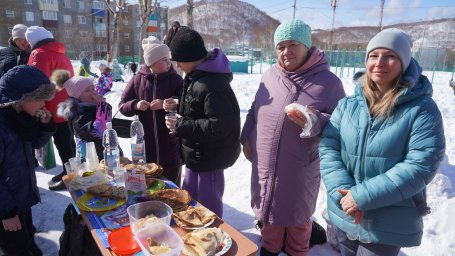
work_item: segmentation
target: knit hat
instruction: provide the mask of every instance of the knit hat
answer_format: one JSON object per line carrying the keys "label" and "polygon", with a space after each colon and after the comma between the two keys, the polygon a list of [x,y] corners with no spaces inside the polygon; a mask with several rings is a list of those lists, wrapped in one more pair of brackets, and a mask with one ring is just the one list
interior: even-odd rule
{"label": "knit hat", "polygon": [[32,48],[34,47],[36,43],[42,40],[47,39],[52,39],[54,38],[51,32],[42,27],[38,26],[30,26],[25,33],[26,40],[28,41]]}
{"label": "knit hat", "polygon": [[26,101],[37,100],[41,100],[48,101],[54,97],[55,89],[55,85],[51,83],[46,75],[40,69],[26,65],[20,65],[11,69],[0,78],[0,108],[8,107],[14,104],[20,104]]}
{"label": "knit hat", "polygon": [[69,96],[74,98],[79,99],[80,96],[85,89],[90,86],[94,86],[94,84],[92,80],[86,77],[80,76],[73,76],[73,77],[66,81],[63,85],[65,89],[66,89]]}
{"label": "knit hat", "polygon": [[191,62],[196,61],[202,59],[206,57],[208,53],[205,47],[203,39],[199,33],[187,27],[180,27],[180,28],[175,35],[172,40],[170,46],[172,60],[179,62]]}
{"label": "knit hat", "polygon": [[144,54],[144,60],[147,66],[151,66],[153,64],[157,61],[165,57],[169,57],[169,47],[153,36],[149,36],[149,37],[142,40],[142,46]]}
{"label": "knit hat", "polygon": [[13,40],[19,38],[26,39],[25,34],[28,27],[22,24],[17,24],[13,27],[12,32],[12,36]]}
{"label": "knit hat", "polygon": [[283,23],[278,26],[275,32],[274,37],[274,41],[275,47],[280,43],[284,41],[291,40],[296,41],[304,45],[309,49],[310,49],[312,45],[311,34],[311,29],[309,25],[300,20],[294,20],[288,21]]}
{"label": "knit hat", "polygon": [[368,56],[370,52],[378,48],[385,48],[393,51],[397,54],[400,59],[403,68],[402,73],[408,68],[411,59],[411,55],[412,41],[410,37],[405,31],[395,28],[390,28],[381,31],[372,38],[368,44],[366,52],[367,52],[365,62],[367,61]]}

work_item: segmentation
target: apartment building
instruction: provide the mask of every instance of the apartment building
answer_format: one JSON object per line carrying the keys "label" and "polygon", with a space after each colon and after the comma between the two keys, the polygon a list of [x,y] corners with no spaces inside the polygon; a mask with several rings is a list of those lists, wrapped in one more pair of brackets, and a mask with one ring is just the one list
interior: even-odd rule
{"label": "apartment building", "polygon": [[[65,44],[68,56],[73,59],[78,59],[81,55],[90,54],[97,59],[105,58],[112,43],[113,27],[113,16],[107,9],[104,1],[100,0],[0,0],[1,11],[4,12],[0,17],[0,46],[8,46],[8,40],[11,36],[12,27],[16,24],[20,23],[30,26],[35,25],[44,27],[53,33],[55,39]],[[119,25],[119,33],[118,56],[130,56],[137,55],[140,46],[139,35],[139,31],[140,25],[138,4],[133,5],[129,5],[124,9],[122,14],[123,18]],[[167,30],[167,7],[165,11],[159,10],[159,17],[165,16],[166,20],[160,19],[158,24],[165,23],[164,25],[160,25],[157,34],[158,38],[162,38]],[[111,4],[115,10],[114,4]]]}

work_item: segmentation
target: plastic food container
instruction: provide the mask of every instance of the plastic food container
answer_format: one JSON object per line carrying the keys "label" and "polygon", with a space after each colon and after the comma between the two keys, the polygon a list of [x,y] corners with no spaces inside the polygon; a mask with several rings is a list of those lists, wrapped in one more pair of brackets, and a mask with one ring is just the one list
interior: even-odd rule
{"label": "plastic food container", "polygon": [[[136,240],[145,255],[178,256],[183,248],[183,242],[179,235],[168,225],[158,222],[147,226],[137,231],[135,235]],[[166,252],[158,254],[152,254],[149,248],[149,241],[151,240],[158,245],[156,246],[161,246],[168,247],[170,250]]]}
{"label": "plastic food container", "polygon": [[138,230],[156,222],[160,222],[169,226],[170,225],[171,217],[173,212],[171,207],[165,203],[158,201],[147,201],[134,204],[128,207],[127,211],[129,218],[131,231],[134,235]]}

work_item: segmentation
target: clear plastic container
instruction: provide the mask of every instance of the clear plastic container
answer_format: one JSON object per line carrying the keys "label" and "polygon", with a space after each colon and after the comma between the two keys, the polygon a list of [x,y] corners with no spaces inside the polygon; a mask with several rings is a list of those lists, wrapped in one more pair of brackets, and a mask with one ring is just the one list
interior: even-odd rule
{"label": "clear plastic container", "polygon": [[134,204],[128,207],[127,211],[129,218],[130,225],[132,233],[135,234],[138,230],[156,222],[160,222],[165,224],[170,225],[171,218],[173,211],[171,207],[165,203],[158,201],[147,201]]}
{"label": "clear plastic container", "polygon": [[[137,231],[135,235],[135,239],[143,251],[144,255],[150,255],[173,256],[179,256],[183,248],[183,242],[179,235],[168,225],[161,223],[153,223]],[[149,243],[148,245],[150,239],[154,241],[158,246],[164,246],[170,248],[170,250],[164,253],[158,254],[152,254],[149,248]]]}

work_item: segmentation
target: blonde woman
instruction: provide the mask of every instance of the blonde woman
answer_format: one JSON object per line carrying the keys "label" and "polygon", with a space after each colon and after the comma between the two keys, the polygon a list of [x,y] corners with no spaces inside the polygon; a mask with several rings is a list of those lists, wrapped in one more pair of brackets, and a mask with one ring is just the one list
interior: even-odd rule
{"label": "blonde woman", "polygon": [[382,31],[372,38],[367,46],[366,73],[358,78],[355,94],[340,101],[323,133],[320,145],[321,172],[328,194],[328,209],[330,220],[338,227],[337,234],[342,255],[397,255],[402,247],[418,246],[421,242],[423,226],[422,218],[429,210],[426,204],[425,186],[432,180],[444,155],[445,145],[442,118],[439,110],[432,98],[432,85],[422,73],[422,69],[411,55],[412,44],[409,35],[402,30],[391,28]]}

